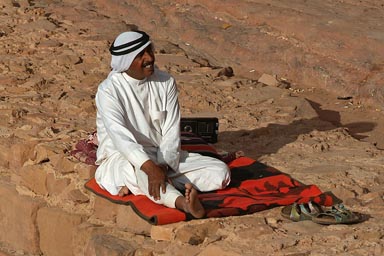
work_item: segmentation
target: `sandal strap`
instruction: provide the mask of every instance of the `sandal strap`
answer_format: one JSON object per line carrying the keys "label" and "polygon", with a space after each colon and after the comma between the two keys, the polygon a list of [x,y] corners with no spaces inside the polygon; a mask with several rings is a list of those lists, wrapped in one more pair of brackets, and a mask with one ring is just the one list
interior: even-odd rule
{"label": "sandal strap", "polygon": [[324,212],[323,208],[318,204],[316,202],[310,201],[308,204],[310,211],[311,215],[316,215],[320,213]]}
{"label": "sandal strap", "polygon": [[[346,224],[358,222],[359,218],[359,217],[349,210],[342,204],[340,204],[332,206],[332,208],[324,212],[317,215],[313,220],[315,222],[321,223],[321,224]],[[320,221],[325,217],[331,217],[329,218],[334,220],[333,221],[331,220],[327,223],[325,222],[327,221]]]}
{"label": "sandal strap", "polygon": [[341,203],[339,204],[333,205],[332,207],[332,211],[337,212],[345,213],[347,214],[351,214],[352,212],[344,206],[345,205]]}
{"label": "sandal strap", "polygon": [[295,214],[294,212],[295,219],[299,219],[297,221],[307,220],[311,220],[312,218],[316,216],[323,211],[320,205],[319,205],[314,202],[310,201],[310,202],[297,205],[291,209],[293,210],[295,207]]}
{"label": "sandal strap", "polygon": [[297,203],[293,203],[290,214],[290,219],[297,222],[298,221],[302,220],[301,219],[299,210],[298,205]]}

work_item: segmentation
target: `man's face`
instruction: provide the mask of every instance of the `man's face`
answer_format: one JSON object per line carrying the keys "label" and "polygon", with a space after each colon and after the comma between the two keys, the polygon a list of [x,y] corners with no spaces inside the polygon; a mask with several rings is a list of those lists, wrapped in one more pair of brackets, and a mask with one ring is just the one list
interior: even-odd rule
{"label": "man's face", "polygon": [[152,75],[154,71],[154,66],[155,58],[152,45],[148,45],[145,49],[136,56],[127,72],[128,75],[136,79],[141,80]]}

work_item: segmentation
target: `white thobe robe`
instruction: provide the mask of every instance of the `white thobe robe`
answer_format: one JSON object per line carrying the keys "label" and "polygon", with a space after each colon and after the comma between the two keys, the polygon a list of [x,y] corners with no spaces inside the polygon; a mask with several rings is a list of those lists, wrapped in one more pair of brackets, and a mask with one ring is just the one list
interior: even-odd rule
{"label": "white thobe robe", "polygon": [[174,79],[168,74],[156,69],[153,75],[143,80],[137,80],[124,73],[116,73],[109,77],[100,84],[96,95],[97,117],[97,133],[99,144],[96,163],[98,167],[95,176],[97,183],[113,195],[117,195],[122,186],[126,186],[135,195],[144,194],[153,200],[148,191],[148,177],[140,168],[144,162],[150,159],[156,163],[169,165],[173,169],[166,174],[172,181],[173,185],[167,184],[166,194],[161,192],[161,198],[157,203],[164,204],[169,207],[175,207],[174,203],[177,197],[182,194],[174,188],[183,189],[185,183],[190,182],[200,191],[208,191],[223,188],[230,182],[229,170],[225,163],[213,158],[187,152],[180,150],[180,113],[177,88]]}

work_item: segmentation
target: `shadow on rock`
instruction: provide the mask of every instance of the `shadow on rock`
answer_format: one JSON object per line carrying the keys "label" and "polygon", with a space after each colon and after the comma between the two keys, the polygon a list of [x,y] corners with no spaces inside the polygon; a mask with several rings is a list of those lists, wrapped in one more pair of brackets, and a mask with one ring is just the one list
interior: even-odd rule
{"label": "shadow on rock", "polygon": [[288,124],[280,124],[272,123],[265,127],[259,128],[252,130],[228,131],[219,133],[219,140],[218,147],[228,151],[243,150],[247,155],[256,159],[264,155],[278,152],[281,148],[290,143],[297,141],[299,136],[309,134],[308,136],[312,138],[311,132],[318,131],[320,132],[333,130],[337,128],[346,128],[347,133],[358,140],[365,137],[357,134],[371,131],[376,125],[374,122],[360,122],[343,125],[340,122],[340,115],[337,111],[325,110],[321,110],[321,105],[317,103],[311,102],[311,105],[317,104],[316,111],[319,114],[316,118],[295,120]]}
{"label": "shadow on rock", "polygon": [[331,123],[337,127],[343,127],[347,128],[350,134],[355,138],[360,140],[368,137],[369,136],[362,135],[360,134],[371,131],[375,128],[377,124],[372,122],[357,122],[346,124],[342,124],[341,122],[340,113],[336,111],[322,109],[321,104],[318,103],[307,99],[307,100],[316,112],[318,114],[319,118],[325,121],[327,121]]}

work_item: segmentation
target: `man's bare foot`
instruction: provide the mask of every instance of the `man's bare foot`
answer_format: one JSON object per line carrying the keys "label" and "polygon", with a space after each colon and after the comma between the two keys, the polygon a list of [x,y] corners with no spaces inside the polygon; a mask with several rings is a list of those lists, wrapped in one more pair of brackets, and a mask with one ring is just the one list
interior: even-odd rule
{"label": "man's bare foot", "polygon": [[202,205],[198,198],[198,193],[196,189],[189,183],[185,184],[185,197],[181,196],[177,198],[176,203],[176,207],[179,209],[191,214],[192,216],[196,218],[200,218],[204,217],[205,213],[205,210]]}
{"label": "man's bare foot", "polygon": [[118,194],[121,198],[122,197],[129,194],[129,188],[128,190],[127,186],[123,186],[120,190]]}

